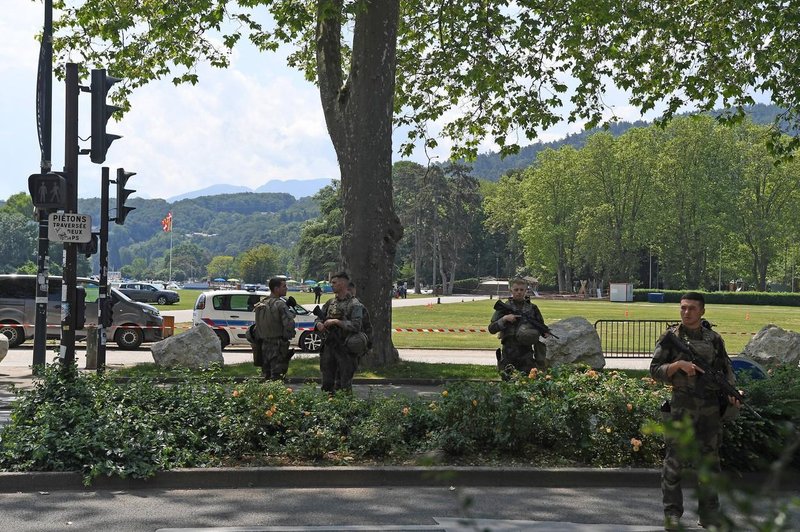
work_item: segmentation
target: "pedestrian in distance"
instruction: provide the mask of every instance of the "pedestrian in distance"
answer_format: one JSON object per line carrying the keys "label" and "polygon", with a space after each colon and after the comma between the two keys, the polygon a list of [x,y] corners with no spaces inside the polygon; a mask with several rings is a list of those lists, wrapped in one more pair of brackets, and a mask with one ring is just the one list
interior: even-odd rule
{"label": "pedestrian in distance", "polygon": [[349,291],[350,278],[346,272],[340,272],[333,276],[331,280],[334,296],[323,305],[315,321],[315,329],[323,335],[323,342],[320,358],[320,369],[322,376],[322,390],[331,393],[340,390],[352,391],[352,382],[357,366],[358,358],[366,348],[366,341],[362,341],[365,336],[362,332],[363,306]]}
{"label": "pedestrian in distance", "polygon": [[[735,385],[735,377],[722,338],[702,318],[705,312],[704,296],[697,292],[688,292],[682,295],[680,302],[680,324],[669,328],[657,342],[650,367],[650,374],[655,380],[672,385],[671,399],[662,406],[663,419],[668,423],[683,421],[691,423],[701,456],[714,473],[720,473],[719,449],[721,444],[723,420],[735,418],[740,405],[736,398],[723,393],[718,383],[708,378],[700,364],[720,372],[731,385]],[[662,487],[665,530],[679,530],[684,509],[681,480],[685,458],[677,441],[668,435],[662,473]],[[697,489],[699,526],[719,529],[723,526],[718,494],[712,482],[700,481]]]}
{"label": "pedestrian in distance", "polygon": [[285,279],[279,278],[271,278],[269,282],[270,295],[262,298],[254,307],[255,317],[255,335],[261,346],[262,358],[262,373],[265,379],[274,380],[283,380],[288,370],[290,359],[293,353],[289,348],[289,342],[295,335],[295,313],[292,307],[283,299],[288,291]]}
{"label": "pedestrian in distance", "polygon": [[542,371],[546,369],[546,347],[540,338],[549,334],[538,306],[526,298],[527,284],[523,279],[517,278],[510,281],[511,297],[506,305],[499,301],[495,306],[495,311],[491,319],[488,329],[490,333],[498,335],[502,345],[496,352],[498,369],[503,379],[508,380],[515,369],[527,376],[534,367]]}
{"label": "pedestrian in distance", "polygon": [[318,283],[313,287],[314,299],[314,304],[320,304],[321,300],[322,289],[321,288]]}

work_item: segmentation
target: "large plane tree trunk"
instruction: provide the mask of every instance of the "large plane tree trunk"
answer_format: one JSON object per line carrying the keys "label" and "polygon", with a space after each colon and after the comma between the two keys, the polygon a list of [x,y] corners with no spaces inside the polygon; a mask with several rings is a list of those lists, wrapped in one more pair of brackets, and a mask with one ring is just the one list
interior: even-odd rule
{"label": "large plane tree trunk", "polygon": [[353,33],[352,56],[348,74],[344,74],[341,45],[341,25],[342,0],[319,0],[317,15],[317,71],[324,114],[340,167],[343,208],[342,264],[358,287],[358,297],[369,310],[374,328],[373,348],[364,360],[367,366],[382,366],[396,362],[399,358],[391,340],[391,299],[389,293],[397,244],[404,232],[394,209],[392,190],[392,124],[395,84],[396,54],[399,2],[395,0],[372,0],[364,2],[356,17]]}

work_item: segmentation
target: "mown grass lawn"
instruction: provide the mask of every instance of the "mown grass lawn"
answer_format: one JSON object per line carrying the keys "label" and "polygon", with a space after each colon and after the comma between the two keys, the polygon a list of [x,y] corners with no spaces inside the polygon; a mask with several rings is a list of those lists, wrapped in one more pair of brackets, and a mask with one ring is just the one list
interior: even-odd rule
{"label": "mown grass lawn", "polygon": [[[715,330],[721,333],[731,354],[740,352],[752,336],[765,325],[771,323],[788,330],[800,331],[800,307],[708,304],[706,308],[706,318],[716,325]],[[465,329],[486,330],[493,311],[492,307],[496,300],[472,300],[472,296],[466,295],[463,303],[423,305],[393,308],[392,327],[396,329]],[[548,324],[569,317],[580,316],[593,323],[598,320],[679,320],[678,305],[673,303],[649,303],[645,302],[625,303],[591,300],[587,301],[535,299]],[[395,345],[402,348],[493,348],[498,346],[497,338],[487,332],[418,332],[394,331],[393,338]],[[192,309],[200,290],[182,290],[180,304],[160,307],[164,310]],[[291,292],[298,302],[310,308],[313,304],[313,293]],[[323,294],[323,301],[329,298],[331,294]],[[373,319],[379,318],[373,312]]]}
{"label": "mown grass lawn", "polygon": [[[770,322],[787,330],[800,331],[800,307],[738,305],[710,305],[706,307],[706,318],[716,325],[715,329],[724,337],[729,353],[739,353],[754,333]],[[593,323],[598,320],[679,320],[678,305],[671,303],[623,303],[604,301],[577,301],[535,300],[548,324],[564,318],[579,316]],[[495,300],[470,301],[466,298],[465,303],[395,308],[392,315],[393,328],[460,328],[487,329]],[[498,345],[497,339],[487,332],[451,333],[395,332],[392,336],[397,347],[492,348]]]}

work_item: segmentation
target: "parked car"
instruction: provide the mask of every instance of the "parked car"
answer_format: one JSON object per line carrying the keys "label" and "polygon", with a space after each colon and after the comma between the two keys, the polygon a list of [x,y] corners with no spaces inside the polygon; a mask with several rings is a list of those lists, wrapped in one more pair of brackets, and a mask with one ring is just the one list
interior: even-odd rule
{"label": "parked car", "polygon": [[[196,301],[193,312],[193,325],[204,323],[213,328],[219,339],[223,348],[229,345],[248,345],[246,338],[247,329],[255,322],[254,306],[265,296],[269,296],[269,292],[263,291],[229,290],[206,291],[199,295]],[[302,351],[313,352],[319,351],[321,347],[321,338],[318,332],[314,330],[314,316],[306,309],[298,304],[292,308],[296,312],[295,321],[297,333],[290,343],[299,347]]]}
{"label": "parked car", "polygon": [[[153,306],[133,301],[113,287],[109,287],[108,295],[112,305],[112,325],[107,331],[107,338],[122,348],[131,349],[137,348],[144,342],[153,342],[163,339],[163,320],[158,310]],[[9,341],[9,347],[16,347],[33,337],[36,312],[35,306],[36,288],[36,275],[0,275],[0,333],[5,334]],[[47,338],[59,338],[61,334],[61,294],[62,278],[50,276],[48,286]],[[78,284],[83,287],[86,295],[85,327],[97,326],[99,285],[96,281],[86,278],[78,278]],[[80,338],[85,337],[85,330],[78,330],[75,335]]]}
{"label": "parked car", "polygon": [[145,302],[154,302],[160,305],[171,304],[179,302],[180,298],[179,294],[173,290],[163,290],[150,283],[136,282],[130,282],[126,283],[122,283],[119,288],[120,291],[134,301]]}

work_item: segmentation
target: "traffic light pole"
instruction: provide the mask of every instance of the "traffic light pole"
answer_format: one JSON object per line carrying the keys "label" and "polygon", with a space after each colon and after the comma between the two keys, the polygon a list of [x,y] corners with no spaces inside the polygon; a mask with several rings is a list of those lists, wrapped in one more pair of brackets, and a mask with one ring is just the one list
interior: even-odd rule
{"label": "traffic light pole", "polygon": [[[52,62],[53,58],[52,45],[52,25],[53,11],[52,0],[44,0],[44,26],[39,59],[37,87],[37,122],[39,126],[39,140],[41,151],[41,174],[48,174],[52,168]],[[47,209],[38,209],[38,251],[34,330],[33,367],[42,367],[46,362],[47,314],[48,294],[49,290],[48,275],[49,250]]]}
{"label": "traffic light pole", "polygon": [[[78,167],[79,147],[78,124],[79,92],[80,93],[78,64],[67,63],[65,79],[66,87],[65,116],[65,155],[64,176],[66,180],[66,213],[77,213],[78,187]],[[77,249],[74,243],[64,242],[61,317],[61,341],[59,353],[59,358],[64,369],[70,368],[75,361],[76,294],[77,272]]]}
{"label": "traffic light pole", "polygon": [[108,252],[107,247],[109,227],[109,199],[110,175],[108,167],[102,167],[101,188],[101,214],[99,240],[99,266],[100,270],[98,312],[98,335],[97,372],[103,372],[105,368],[107,335],[106,326],[111,324],[110,315],[112,305],[108,295]]}

